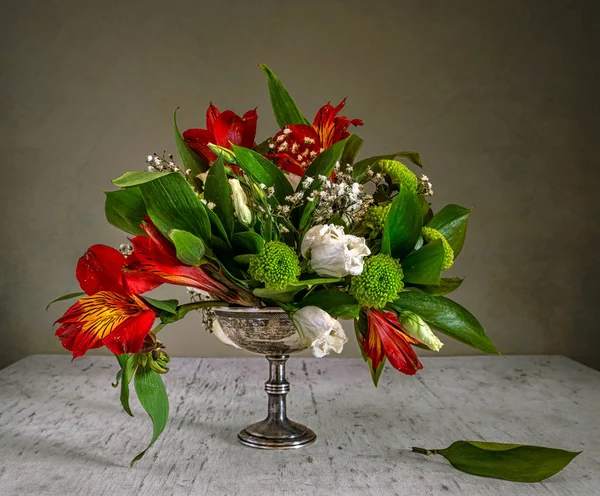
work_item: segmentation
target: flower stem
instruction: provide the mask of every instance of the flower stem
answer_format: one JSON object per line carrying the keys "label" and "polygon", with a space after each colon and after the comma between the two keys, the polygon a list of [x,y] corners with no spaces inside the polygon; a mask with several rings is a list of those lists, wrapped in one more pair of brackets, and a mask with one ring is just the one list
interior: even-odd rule
{"label": "flower stem", "polygon": [[437,454],[437,450],[428,450],[423,448],[417,447],[412,447],[412,452],[414,452],[422,454],[428,456],[433,454]]}

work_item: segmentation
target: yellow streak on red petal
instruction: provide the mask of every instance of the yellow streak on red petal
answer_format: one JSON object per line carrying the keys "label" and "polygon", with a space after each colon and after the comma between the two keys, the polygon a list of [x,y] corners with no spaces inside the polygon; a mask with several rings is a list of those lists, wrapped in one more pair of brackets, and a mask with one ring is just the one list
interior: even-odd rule
{"label": "yellow streak on red petal", "polygon": [[138,298],[134,295],[130,298],[111,292],[98,292],[93,295],[85,297],[79,300],[79,313],[73,321],[84,322],[82,332],[94,335],[98,339],[102,339],[112,332],[121,324],[130,318],[136,316],[148,307]]}

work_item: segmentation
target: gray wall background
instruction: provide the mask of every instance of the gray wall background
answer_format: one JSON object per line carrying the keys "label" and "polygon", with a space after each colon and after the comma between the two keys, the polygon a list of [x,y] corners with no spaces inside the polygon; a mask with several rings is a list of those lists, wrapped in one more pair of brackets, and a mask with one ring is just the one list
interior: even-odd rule
{"label": "gray wall background", "polygon": [[[57,353],[62,351],[51,324],[67,307],[59,304],[46,313],[45,304],[59,294],[79,290],[74,277],[75,261],[91,243],[120,244],[126,238],[104,221],[102,193],[122,171],[142,169],[147,153],[175,150],[170,122],[173,109],[180,105],[180,128],[203,127],[207,103],[243,112],[258,105],[260,139],[276,132],[263,75],[257,64],[268,63],[282,79],[308,117],[325,102],[348,97],[345,115],[364,119],[362,157],[406,148],[420,151],[435,189],[436,206],[452,202],[474,207],[466,246],[452,273],[469,277],[453,298],[475,312],[503,353],[560,353],[600,367],[600,340],[597,326],[600,234],[596,211],[598,203],[598,87],[597,54],[593,52],[599,11],[597,2],[540,0],[468,1],[436,0],[287,2],[283,1],[125,1],[23,0],[4,5],[0,32],[2,51],[2,150],[0,328],[2,348],[0,367],[31,353]],[[193,315],[161,333],[172,356],[242,356],[201,330],[200,315]],[[469,354],[473,350],[447,339],[442,354]],[[352,334],[343,356],[359,356]],[[184,296],[179,288],[168,294]]]}

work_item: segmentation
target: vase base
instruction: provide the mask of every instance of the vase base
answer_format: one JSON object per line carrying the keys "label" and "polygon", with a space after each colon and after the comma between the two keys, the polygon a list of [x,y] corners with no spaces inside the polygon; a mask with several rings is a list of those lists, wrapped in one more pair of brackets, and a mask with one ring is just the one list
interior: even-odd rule
{"label": "vase base", "polygon": [[241,444],[254,448],[263,449],[296,449],[311,445],[316,441],[317,436],[312,430],[301,424],[286,419],[284,422],[272,422],[265,420],[248,426],[238,433],[238,439]]}

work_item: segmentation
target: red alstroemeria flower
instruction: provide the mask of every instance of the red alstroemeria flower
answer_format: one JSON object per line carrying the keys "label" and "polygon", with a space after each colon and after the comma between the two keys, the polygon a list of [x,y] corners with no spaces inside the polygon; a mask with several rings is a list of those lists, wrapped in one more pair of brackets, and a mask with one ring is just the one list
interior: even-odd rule
{"label": "red alstroemeria flower", "polygon": [[231,150],[231,142],[235,145],[247,148],[253,148],[256,134],[256,129],[258,116],[256,110],[247,111],[244,115],[240,117],[232,111],[228,110],[221,112],[211,103],[207,110],[206,117],[206,129],[189,129],[183,132],[183,137],[187,145],[205,160],[208,164],[214,162],[217,158],[208,146],[209,142]]}
{"label": "red alstroemeria flower", "polygon": [[363,122],[359,119],[349,119],[343,116],[337,116],[344,106],[347,99],[343,99],[335,108],[329,103],[320,108],[315,117],[312,126],[304,124],[295,124],[287,126],[274,136],[273,141],[269,146],[273,152],[267,156],[271,158],[277,158],[279,167],[293,174],[302,176],[305,170],[320,153],[334,144],[351,135],[347,130],[350,125],[362,126]]}
{"label": "red alstroemeria flower", "polygon": [[204,291],[215,297],[231,303],[247,306],[255,306],[259,302],[252,294],[234,285],[224,277],[218,280],[219,271],[213,269],[211,265],[193,266],[185,265],[177,258],[175,248],[162,234],[150,220],[146,219],[141,225],[147,236],[136,236],[131,241],[134,248],[134,255],[133,262],[127,265],[124,273],[127,284],[134,292],[139,289],[143,289],[151,283],[158,285],[165,283],[193,287]]}
{"label": "red alstroemeria flower", "polygon": [[[142,347],[144,339],[149,334],[156,317],[155,312],[140,298],[130,290],[124,282],[122,271],[129,259],[113,248],[103,245],[93,245],[80,259],[77,266],[76,275],[82,289],[88,295],[75,302],[57,322],[61,324],[56,333],[64,347],[73,353],[73,358],[84,355],[89,349],[105,346],[115,354],[138,353]],[[151,283],[139,286],[140,293],[156,287]]]}
{"label": "red alstroemeria flower", "polygon": [[366,310],[368,322],[367,334],[361,344],[366,355],[370,358],[373,372],[377,371],[382,360],[386,357],[394,368],[407,375],[413,375],[423,367],[411,345],[421,343],[405,333],[395,313],[370,309]]}

